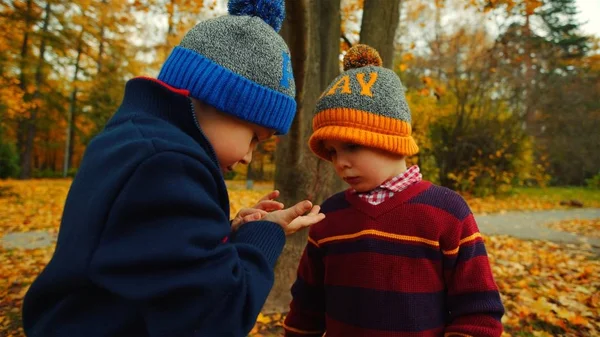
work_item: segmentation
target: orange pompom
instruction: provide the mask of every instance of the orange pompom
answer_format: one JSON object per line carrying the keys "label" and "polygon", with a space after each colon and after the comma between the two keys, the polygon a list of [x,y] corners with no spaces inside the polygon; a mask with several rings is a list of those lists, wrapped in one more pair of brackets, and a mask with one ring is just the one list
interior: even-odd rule
{"label": "orange pompom", "polygon": [[351,69],[359,68],[367,66],[382,66],[382,60],[378,52],[373,48],[367,45],[363,44],[358,44],[348,50],[343,60],[344,71]]}

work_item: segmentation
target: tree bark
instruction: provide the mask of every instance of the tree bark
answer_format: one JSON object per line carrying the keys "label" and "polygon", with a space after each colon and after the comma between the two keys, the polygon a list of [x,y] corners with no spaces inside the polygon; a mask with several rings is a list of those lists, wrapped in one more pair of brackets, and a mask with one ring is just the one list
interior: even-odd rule
{"label": "tree bark", "polygon": [[107,6],[107,0],[103,0],[101,7],[102,15],[100,25],[100,34],[98,43],[99,45],[97,64],[97,76],[101,76],[103,63],[104,51],[105,34],[106,26],[106,19],[105,10]]}
{"label": "tree bark", "polygon": [[66,177],[72,164],[72,157],[74,145],[74,136],[76,114],[77,98],[78,88],[76,84],[80,68],[80,62],[83,49],[83,40],[84,30],[82,27],[78,40],[76,61],[75,64],[75,69],[72,80],[72,90],[71,94],[67,130],[66,135],[65,152],[63,168],[63,177]]}
{"label": "tree bark", "polygon": [[[27,10],[25,16],[25,26],[23,36],[23,41],[21,46],[20,69],[20,88],[25,93],[25,97],[27,97],[28,83],[27,75],[29,66],[28,62],[29,50],[29,38],[30,28],[32,24],[32,14],[33,0],[28,0],[26,4]],[[17,142],[17,146],[19,153],[20,161],[20,165],[22,169],[26,163],[25,156],[25,146],[27,135],[27,119],[24,117],[20,117],[18,121]]]}
{"label": "tree bark", "polygon": [[523,27],[524,42],[524,63],[526,68],[525,73],[525,86],[526,90],[525,97],[525,125],[526,129],[530,135],[536,135],[535,124],[535,109],[534,102],[536,94],[534,91],[535,84],[534,86],[533,81],[534,77],[533,60],[531,56],[532,51],[533,35],[531,29],[530,14],[525,14],[525,23]]}
{"label": "tree bark", "polygon": [[[296,100],[298,105],[296,117],[288,135],[283,137],[276,150],[275,188],[281,191],[281,200],[286,206],[290,206],[304,199],[309,199],[315,204],[319,204],[327,197],[338,190],[341,185],[330,164],[322,161],[312,154],[307,144],[312,130],[312,117],[317,100],[323,90],[339,73],[339,48],[341,20],[339,0],[287,0],[286,5],[286,18],[281,33],[290,48],[292,64],[297,89]],[[290,289],[296,277],[296,269],[305,245],[308,231],[305,230],[288,237],[286,245],[277,265],[275,273],[275,285],[263,309],[264,312],[287,312],[291,298]]]}
{"label": "tree bark", "polygon": [[41,32],[41,37],[38,61],[35,74],[35,91],[33,95],[33,100],[35,105],[31,110],[31,114],[29,119],[26,123],[26,135],[21,164],[21,179],[27,179],[31,178],[32,168],[32,159],[34,147],[34,143],[36,132],[36,126],[37,114],[39,110],[39,101],[41,97],[41,88],[43,80],[43,67],[45,63],[45,56],[47,36],[51,11],[51,4],[49,0],[45,5],[43,25]]}
{"label": "tree bark", "polygon": [[378,51],[382,59],[384,68],[392,68],[394,63],[394,55],[395,51],[394,44],[395,33],[398,26],[400,13],[400,0],[390,0],[386,1],[376,0],[364,0],[363,14],[361,26],[360,43],[369,45]]}

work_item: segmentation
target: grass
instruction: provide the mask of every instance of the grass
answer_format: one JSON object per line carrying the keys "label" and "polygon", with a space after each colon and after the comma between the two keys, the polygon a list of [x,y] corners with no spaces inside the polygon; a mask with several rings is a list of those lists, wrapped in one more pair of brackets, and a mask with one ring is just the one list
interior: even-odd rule
{"label": "grass", "polygon": [[495,196],[491,196],[480,198],[465,196],[467,201],[474,213],[495,213],[509,211],[525,211],[538,210],[565,209],[571,206],[560,205],[561,201],[568,201],[575,200],[582,203],[584,207],[600,208],[600,190],[581,187],[554,187],[540,188],[522,187],[520,188],[514,188],[506,193]]}
{"label": "grass", "polygon": [[583,202],[584,206],[591,205],[600,205],[600,189],[595,189],[583,187],[557,187],[535,188],[525,187],[523,188],[514,188],[511,192],[511,194],[544,200],[559,202],[561,201],[576,200]]}

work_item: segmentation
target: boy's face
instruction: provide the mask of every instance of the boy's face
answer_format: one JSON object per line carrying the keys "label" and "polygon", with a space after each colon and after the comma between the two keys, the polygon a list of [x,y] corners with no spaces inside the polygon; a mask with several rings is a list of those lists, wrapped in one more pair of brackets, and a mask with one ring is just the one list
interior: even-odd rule
{"label": "boy's face", "polygon": [[366,192],[372,190],[380,185],[384,182],[406,171],[406,166],[405,162],[401,156],[377,149],[340,141],[325,140],[323,144],[325,149],[330,153],[333,165],[338,176],[339,176],[354,189],[359,192]]}
{"label": "boy's face", "polygon": [[202,110],[197,116],[203,131],[213,147],[215,151],[221,170],[224,174],[231,171],[239,163],[248,165],[252,159],[252,154],[259,142],[266,140],[273,135],[275,131],[252,123],[241,120],[227,114],[220,112],[214,108],[209,106],[203,105]]}

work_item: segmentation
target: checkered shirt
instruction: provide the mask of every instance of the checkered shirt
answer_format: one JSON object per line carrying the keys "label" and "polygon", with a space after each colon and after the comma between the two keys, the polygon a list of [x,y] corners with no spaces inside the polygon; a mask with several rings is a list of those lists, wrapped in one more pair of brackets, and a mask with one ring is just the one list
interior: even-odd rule
{"label": "checkered shirt", "polygon": [[383,183],[376,188],[368,192],[358,193],[358,196],[362,199],[373,205],[378,205],[391,198],[397,193],[401,192],[413,184],[422,180],[422,175],[418,166],[417,165],[413,165],[405,172]]}

